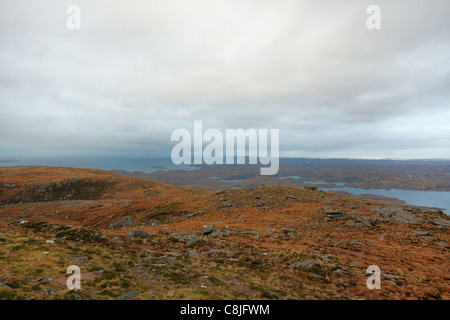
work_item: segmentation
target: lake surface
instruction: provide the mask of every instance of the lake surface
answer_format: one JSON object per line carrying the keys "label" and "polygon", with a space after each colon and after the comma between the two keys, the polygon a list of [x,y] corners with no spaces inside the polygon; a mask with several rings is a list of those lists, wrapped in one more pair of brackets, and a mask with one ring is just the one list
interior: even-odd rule
{"label": "lake surface", "polygon": [[[434,207],[441,208],[446,215],[450,213],[450,191],[425,191],[401,189],[392,189],[388,190],[382,189],[366,189],[350,187],[346,186],[344,183],[334,183],[335,187],[324,187],[319,189],[326,191],[344,191],[355,195],[370,194],[398,199],[406,202],[407,204],[421,206]],[[323,182],[315,184],[327,184]],[[310,182],[304,181],[310,183]]]}
{"label": "lake surface", "polygon": [[[290,179],[301,180],[305,183],[319,186],[320,189],[326,191],[344,191],[354,195],[360,195],[369,194],[381,196],[398,199],[410,205],[433,207],[442,209],[445,214],[450,215],[450,191],[425,191],[402,189],[392,189],[388,190],[384,189],[367,189],[350,187],[343,183],[338,183],[318,181],[307,181],[298,176],[290,176],[288,177],[279,177],[279,179]],[[322,187],[319,185],[335,185],[335,187]]]}

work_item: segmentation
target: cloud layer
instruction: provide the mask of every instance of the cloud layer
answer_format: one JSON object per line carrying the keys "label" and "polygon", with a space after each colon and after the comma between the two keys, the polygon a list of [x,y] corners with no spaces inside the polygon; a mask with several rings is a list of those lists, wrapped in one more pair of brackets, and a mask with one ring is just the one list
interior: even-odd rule
{"label": "cloud layer", "polygon": [[[446,0],[363,1],[349,0],[344,3],[331,0],[313,1],[210,1],[204,0],[132,1],[3,1],[0,7],[0,157],[12,157],[23,154],[33,155],[106,152],[123,154],[170,156],[170,134],[177,128],[192,128],[194,120],[202,120],[206,128],[279,128],[281,155],[305,157],[412,158],[450,158],[450,18],[450,3]],[[367,30],[367,6],[378,3],[382,14],[382,30]],[[81,30],[68,30],[66,7],[75,3],[81,7]]]}

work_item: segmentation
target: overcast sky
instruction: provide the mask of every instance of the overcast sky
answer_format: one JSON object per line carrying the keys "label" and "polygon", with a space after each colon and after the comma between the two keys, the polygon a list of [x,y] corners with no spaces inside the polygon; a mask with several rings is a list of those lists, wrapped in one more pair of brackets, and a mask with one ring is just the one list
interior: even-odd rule
{"label": "overcast sky", "polygon": [[[136,156],[170,156],[172,131],[178,128],[192,129],[194,120],[202,120],[205,128],[271,128],[280,129],[281,156],[364,158],[450,158],[450,0],[347,0],[269,1],[255,0],[129,0],[125,1],[77,0],[13,0],[0,3],[0,159],[33,156],[107,153]],[[81,7],[81,30],[67,30],[67,7],[73,3]],[[368,30],[366,9],[372,3],[381,7],[381,30]]]}

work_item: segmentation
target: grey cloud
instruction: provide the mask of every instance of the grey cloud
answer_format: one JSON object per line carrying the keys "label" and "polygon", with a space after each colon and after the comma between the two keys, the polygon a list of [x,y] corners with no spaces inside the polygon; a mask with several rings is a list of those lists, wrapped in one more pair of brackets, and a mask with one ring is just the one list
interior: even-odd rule
{"label": "grey cloud", "polygon": [[[0,15],[0,152],[12,154],[21,148],[61,151],[72,149],[131,150],[165,153],[170,146],[170,132],[179,127],[191,128],[194,120],[203,120],[205,127],[230,128],[279,128],[281,135],[281,154],[294,156],[409,157],[450,157],[449,128],[450,35],[449,2],[444,0],[418,1],[284,1],[153,1],[77,1],[82,11],[82,30],[70,31],[65,28],[66,11],[69,1],[19,1],[2,2]],[[382,30],[370,31],[365,26],[367,5],[378,3],[382,10]]]}

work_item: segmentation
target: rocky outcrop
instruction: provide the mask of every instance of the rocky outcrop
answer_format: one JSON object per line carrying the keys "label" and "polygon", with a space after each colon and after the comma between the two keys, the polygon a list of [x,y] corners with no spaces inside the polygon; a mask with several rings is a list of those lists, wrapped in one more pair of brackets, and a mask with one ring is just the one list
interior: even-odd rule
{"label": "rocky outcrop", "polygon": [[144,231],[137,229],[131,229],[126,235],[126,237],[132,238],[135,237],[142,238],[146,238],[150,237],[150,234]]}
{"label": "rocky outcrop", "polygon": [[203,226],[202,229],[202,235],[209,235],[213,233],[214,231],[214,224],[211,224],[207,226]]}
{"label": "rocky outcrop", "polygon": [[108,229],[113,230],[120,227],[133,227],[134,225],[134,221],[131,217],[127,217],[125,218],[115,222],[108,227],[110,228]]}

